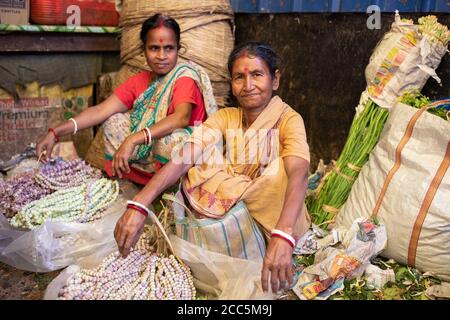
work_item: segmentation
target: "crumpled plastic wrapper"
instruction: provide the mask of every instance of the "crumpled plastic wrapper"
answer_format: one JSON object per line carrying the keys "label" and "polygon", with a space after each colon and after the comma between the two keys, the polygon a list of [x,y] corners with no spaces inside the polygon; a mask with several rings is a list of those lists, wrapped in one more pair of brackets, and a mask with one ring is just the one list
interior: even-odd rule
{"label": "crumpled plastic wrapper", "polygon": [[384,285],[389,282],[395,282],[395,274],[393,269],[388,269],[384,270],[374,265],[370,264],[365,270],[365,273],[364,273],[366,281],[367,287],[371,289],[379,289],[383,288]]}
{"label": "crumpled plastic wrapper", "polygon": [[427,289],[425,293],[430,299],[450,299],[450,283],[446,282],[442,282],[442,283],[438,285],[434,285],[428,288]]}
{"label": "crumpled plastic wrapper", "polygon": [[370,264],[370,259],[375,256],[385,248],[387,243],[386,228],[382,225],[377,225],[370,220],[363,218],[358,218],[354,222],[349,230],[339,229],[335,232],[331,231],[328,235],[316,241],[318,249],[315,256],[314,264],[304,269],[300,275],[298,281],[293,290],[300,299],[305,300],[315,299],[318,300],[324,300],[333,294],[343,289],[345,279],[352,279],[361,276]]}

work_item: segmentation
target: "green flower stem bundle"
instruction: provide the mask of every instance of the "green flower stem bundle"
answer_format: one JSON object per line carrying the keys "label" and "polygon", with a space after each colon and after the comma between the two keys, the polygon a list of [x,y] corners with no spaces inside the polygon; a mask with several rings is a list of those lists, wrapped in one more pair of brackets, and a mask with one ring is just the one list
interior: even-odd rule
{"label": "green flower stem bundle", "polygon": [[307,200],[308,211],[309,211],[315,224],[324,227],[333,220],[335,216],[346,201],[353,185],[363,165],[367,162],[370,153],[373,149],[378,141],[389,113],[386,109],[383,109],[373,102],[372,100],[368,99],[362,112],[354,118],[350,130],[349,135],[343,150],[333,169],[324,179],[321,185],[316,196],[312,195]]}

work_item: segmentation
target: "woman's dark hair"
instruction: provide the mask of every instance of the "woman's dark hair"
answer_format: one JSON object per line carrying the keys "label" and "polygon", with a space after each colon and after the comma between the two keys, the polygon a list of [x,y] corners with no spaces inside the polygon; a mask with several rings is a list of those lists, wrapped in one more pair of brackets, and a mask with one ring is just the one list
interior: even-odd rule
{"label": "woman's dark hair", "polygon": [[228,59],[228,69],[231,76],[233,64],[236,60],[243,55],[246,55],[250,57],[259,57],[265,61],[270,71],[272,79],[274,79],[276,70],[280,69],[280,62],[278,57],[275,51],[267,43],[261,42],[246,42],[234,48],[230,55]]}
{"label": "woman's dark hair", "polygon": [[148,31],[152,29],[157,28],[161,26],[164,26],[170,29],[174,32],[176,36],[177,44],[178,48],[180,48],[180,28],[177,22],[172,18],[159,13],[157,13],[144,21],[142,25],[140,34],[140,38],[145,46]]}

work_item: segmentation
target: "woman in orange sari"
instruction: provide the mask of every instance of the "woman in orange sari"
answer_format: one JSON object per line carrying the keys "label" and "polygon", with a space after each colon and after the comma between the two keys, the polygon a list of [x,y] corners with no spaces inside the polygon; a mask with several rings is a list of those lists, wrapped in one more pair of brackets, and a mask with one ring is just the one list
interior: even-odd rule
{"label": "woman in orange sari", "polygon": [[[182,177],[182,189],[186,198],[197,214],[212,218],[220,218],[238,201],[243,200],[252,216],[265,233],[268,243],[262,270],[262,287],[267,292],[269,285],[269,277],[273,293],[291,287],[293,279],[292,253],[298,240],[310,226],[310,220],[304,202],[307,185],[307,176],[309,165],[309,152],[303,120],[300,115],[272,93],[279,88],[280,74],[277,56],[269,45],[251,42],[242,45],[234,49],[229,58],[228,66],[231,76],[232,92],[239,103],[239,108],[224,108],[215,113],[196,129],[178,154],[162,169],[153,178],[134,199],[116,225],[115,237],[122,255],[126,256],[137,241],[142,231],[145,217],[145,209],[156,197]],[[222,152],[225,144],[226,152]]]}

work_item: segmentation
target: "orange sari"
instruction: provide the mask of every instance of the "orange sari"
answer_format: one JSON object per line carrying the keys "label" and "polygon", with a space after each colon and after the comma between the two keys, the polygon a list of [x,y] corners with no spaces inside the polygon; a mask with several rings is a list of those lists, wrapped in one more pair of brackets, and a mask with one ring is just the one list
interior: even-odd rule
{"label": "orange sari", "polygon": [[[302,119],[300,126],[297,121],[302,118],[276,95],[248,129],[244,132],[242,126],[243,111],[239,108],[227,108],[220,110],[194,131],[188,141],[201,146],[203,151],[203,163],[192,167],[182,181],[183,191],[191,205],[197,213],[212,218],[220,218],[235,204],[240,200],[244,201],[250,213],[268,235],[276,225],[280,217],[284,202],[288,179],[284,166],[283,157],[293,155],[302,157],[309,161],[309,151],[306,141],[306,136]],[[304,204],[294,229],[294,236],[299,237],[309,229],[310,219]],[[225,137],[226,154],[220,149],[222,137]],[[288,148],[297,140],[299,145],[295,152]],[[295,133],[293,137],[286,137],[293,129]],[[287,125],[289,119],[290,129]]]}

